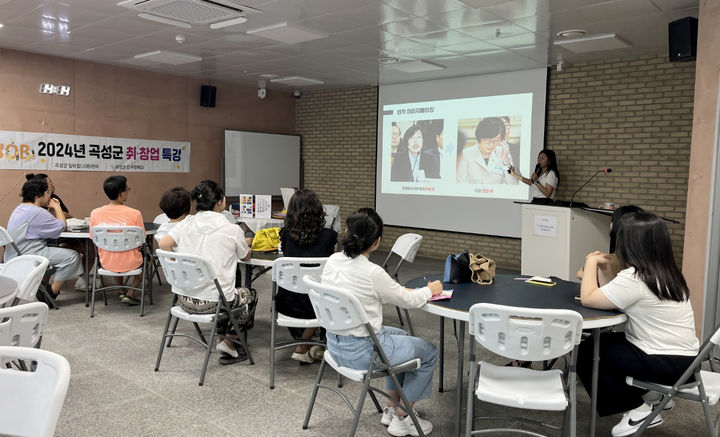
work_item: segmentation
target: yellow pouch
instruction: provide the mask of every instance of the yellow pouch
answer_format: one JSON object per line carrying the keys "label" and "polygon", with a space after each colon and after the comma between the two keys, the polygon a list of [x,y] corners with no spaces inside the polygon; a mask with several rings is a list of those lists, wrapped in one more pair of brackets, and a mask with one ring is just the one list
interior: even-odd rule
{"label": "yellow pouch", "polygon": [[277,250],[280,242],[280,238],[279,233],[280,229],[278,226],[273,228],[266,228],[258,230],[253,239],[252,244],[252,249],[255,251],[268,251]]}

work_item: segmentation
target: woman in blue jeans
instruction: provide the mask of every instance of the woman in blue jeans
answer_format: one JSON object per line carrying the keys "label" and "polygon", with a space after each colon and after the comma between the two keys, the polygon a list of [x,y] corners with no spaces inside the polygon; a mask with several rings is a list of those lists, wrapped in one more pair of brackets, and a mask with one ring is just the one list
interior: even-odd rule
{"label": "woman in blue jeans", "polygon": [[[343,251],[330,256],[323,270],[321,283],[340,287],[353,293],[364,307],[371,325],[392,365],[400,364],[414,358],[422,360],[420,368],[397,375],[411,408],[416,401],[429,398],[431,394],[433,372],[437,357],[437,348],[426,340],[410,336],[401,329],[382,326],[382,307],[385,302],[407,308],[420,308],[432,296],[442,293],[441,281],[434,281],[419,289],[407,289],[396,282],[379,266],[369,261],[368,256],[379,247],[383,230],[383,222],[379,215],[371,208],[364,208],[347,217],[347,229],[342,241]],[[340,366],[367,370],[373,353],[373,343],[364,326],[352,329],[327,333],[327,348]],[[412,421],[402,409],[395,406],[400,403],[399,393],[389,376],[386,380],[388,394],[396,401],[389,401],[380,422],[388,426],[388,433],[394,436],[418,435]],[[432,431],[432,424],[428,421],[417,418],[425,435]]]}

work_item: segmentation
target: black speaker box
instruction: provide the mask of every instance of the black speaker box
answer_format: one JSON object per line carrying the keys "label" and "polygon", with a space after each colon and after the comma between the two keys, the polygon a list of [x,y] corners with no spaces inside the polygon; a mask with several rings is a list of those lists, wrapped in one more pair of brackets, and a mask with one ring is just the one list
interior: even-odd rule
{"label": "black speaker box", "polygon": [[698,24],[698,19],[691,17],[688,17],[668,23],[669,50],[669,61],[687,61],[696,59],[697,46]]}
{"label": "black speaker box", "polygon": [[216,86],[202,85],[201,90],[200,105],[204,107],[215,107],[216,103]]}

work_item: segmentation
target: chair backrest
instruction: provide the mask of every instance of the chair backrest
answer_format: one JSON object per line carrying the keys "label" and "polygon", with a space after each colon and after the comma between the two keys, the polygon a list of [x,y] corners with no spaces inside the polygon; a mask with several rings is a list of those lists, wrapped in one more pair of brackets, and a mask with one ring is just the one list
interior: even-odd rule
{"label": "chair backrest", "polygon": [[[49,351],[33,348],[2,346],[0,350],[0,393],[12,394],[11,399],[7,398],[0,409],[0,434],[35,436],[53,436],[69,384],[70,376],[70,365],[63,356]],[[5,368],[4,363],[17,360],[35,361],[37,364],[31,372]]]}
{"label": "chair backrest", "polygon": [[15,297],[19,287],[17,282],[14,278],[8,277],[2,275],[2,266],[0,266],[0,307],[4,306],[8,303],[13,301]]}
{"label": "chair backrest", "polygon": [[169,217],[164,213],[161,213],[154,218],[153,223],[158,224],[162,224],[166,223],[170,221]]}
{"label": "chair backrest", "polygon": [[96,226],[91,229],[93,243],[100,249],[113,252],[121,252],[131,250],[140,247],[145,241],[145,232],[141,227],[135,226]]}
{"label": "chair backrest", "polygon": [[20,254],[20,251],[15,244],[13,239],[5,227],[0,226],[0,246],[5,247],[3,246],[11,245],[14,249],[17,254]]}
{"label": "chair backrest", "polygon": [[277,258],[273,263],[272,272],[272,279],[278,286],[295,293],[307,294],[307,289],[302,279],[306,275],[319,282],[327,257],[317,258],[285,257]]}
{"label": "chair backrest", "polygon": [[352,329],[362,325],[369,325],[369,321],[366,313],[358,298],[347,291],[341,288],[319,283],[314,279],[309,276],[302,277],[318,321],[327,331],[334,332]]}
{"label": "chair backrest", "polygon": [[0,270],[0,274],[15,279],[18,284],[18,289],[15,298],[27,301],[34,301],[36,293],[38,289],[49,264],[49,260],[43,256],[35,255],[20,255],[10,260],[4,264]]}
{"label": "chair backrest", "polygon": [[418,251],[423,238],[421,235],[414,233],[406,233],[397,238],[391,250],[393,252],[400,256],[405,261],[412,263]]}
{"label": "chair backrest", "polygon": [[0,346],[36,347],[43,333],[47,321],[48,313],[48,306],[42,302],[33,302],[4,308],[0,308]]}
{"label": "chair backrest", "polygon": [[221,291],[213,267],[200,256],[188,253],[166,251],[159,249],[155,251],[161,264],[166,277],[167,282],[171,285],[174,293],[190,297],[194,297],[194,291],[200,291],[204,290],[206,286],[214,281],[219,292]]}
{"label": "chair backrest", "polygon": [[583,320],[580,314],[571,310],[525,308],[483,303],[472,305],[469,311],[469,327],[470,333],[482,347],[496,354],[513,359],[529,361],[547,360],[567,354],[580,342]]}

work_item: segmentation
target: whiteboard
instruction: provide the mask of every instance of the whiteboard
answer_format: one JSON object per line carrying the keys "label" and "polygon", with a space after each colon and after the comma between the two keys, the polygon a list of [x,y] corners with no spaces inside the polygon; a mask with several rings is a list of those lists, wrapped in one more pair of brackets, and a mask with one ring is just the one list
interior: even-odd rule
{"label": "whiteboard", "polygon": [[224,188],[227,196],[238,196],[242,194],[254,194],[281,195],[280,187],[300,187],[301,157],[301,145],[300,136],[252,132],[232,130],[225,130],[224,165]]}

